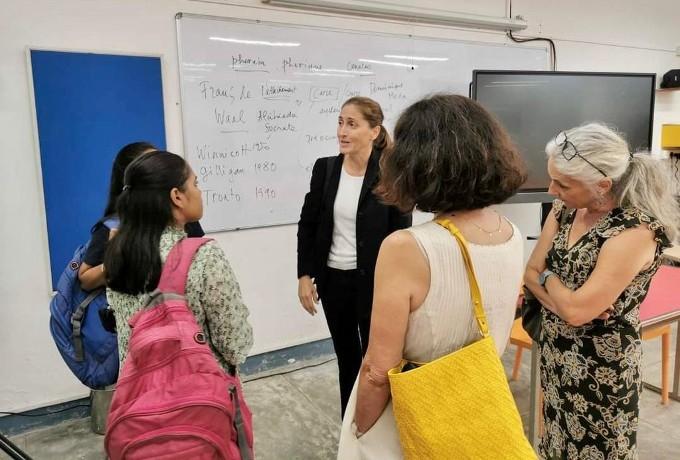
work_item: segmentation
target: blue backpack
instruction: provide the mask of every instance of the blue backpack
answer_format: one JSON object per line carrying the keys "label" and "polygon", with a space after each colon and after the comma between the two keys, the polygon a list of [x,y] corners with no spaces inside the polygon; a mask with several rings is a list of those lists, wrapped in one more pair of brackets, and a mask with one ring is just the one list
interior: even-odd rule
{"label": "blue backpack", "polygon": [[[62,357],[70,369],[82,383],[91,388],[101,388],[116,382],[119,368],[119,360],[117,338],[116,334],[106,331],[101,323],[99,311],[108,308],[105,289],[104,287],[88,292],[81,289],[78,274],[80,265],[89,245],[89,241],[77,248],[71,260],[59,278],[57,285],[57,291],[50,304],[50,330],[56,345]],[[111,229],[117,229],[118,219],[107,219],[102,224]]]}

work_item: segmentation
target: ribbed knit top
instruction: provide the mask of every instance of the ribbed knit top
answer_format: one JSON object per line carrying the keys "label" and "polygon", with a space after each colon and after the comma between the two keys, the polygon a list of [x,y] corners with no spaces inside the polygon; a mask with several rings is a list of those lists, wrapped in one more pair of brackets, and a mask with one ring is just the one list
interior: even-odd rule
{"label": "ribbed knit top", "polygon": [[[422,305],[410,314],[405,343],[404,357],[409,360],[427,362],[447,354],[480,338],[479,328],[474,317],[468,279],[464,261],[458,244],[449,231],[434,222],[430,221],[407,229],[412,233],[429,263],[430,271],[430,288]],[[504,243],[493,245],[483,245],[468,243],[470,254],[477,277],[491,334],[495,342],[499,355],[503,353],[508,341],[514,318],[516,305],[524,270],[522,237],[517,227],[512,223],[514,232],[511,238]]]}

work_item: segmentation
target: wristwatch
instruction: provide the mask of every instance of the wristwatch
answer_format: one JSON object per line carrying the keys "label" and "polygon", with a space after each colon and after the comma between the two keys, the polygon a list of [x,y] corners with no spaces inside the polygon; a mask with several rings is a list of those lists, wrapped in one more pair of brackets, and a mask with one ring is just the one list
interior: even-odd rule
{"label": "wristwatch", "polygon": [[541,286],[544,288],[548,278],[549,277],[556,274],[554,272],[548,269],[545,270],[539,274],[538,281]]}

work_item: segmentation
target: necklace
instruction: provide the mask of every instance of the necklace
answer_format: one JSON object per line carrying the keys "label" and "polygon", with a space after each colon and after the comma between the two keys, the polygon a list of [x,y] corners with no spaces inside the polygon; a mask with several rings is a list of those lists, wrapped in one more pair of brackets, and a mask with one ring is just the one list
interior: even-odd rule
{"label": "necklace", "polygon": [[495,233],[500,233],[502,230],[502,218],[500,214],[498,214],[498,224],[497,228],[491,231],[489,231],[480,226],[474,222],[470,220],[464,218],[465,221],[470,223],[480,231],[487,234],[489,238],[492,238]]}

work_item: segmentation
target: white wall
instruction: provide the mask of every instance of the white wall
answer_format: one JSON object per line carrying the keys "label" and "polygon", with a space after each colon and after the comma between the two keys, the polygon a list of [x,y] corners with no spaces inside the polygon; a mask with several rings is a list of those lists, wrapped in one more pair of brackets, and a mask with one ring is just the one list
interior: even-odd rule
{"label": "white wall", "polygon": [[[183,151],[174,13],[183,12],[399,33],[500,42],[507,40],[498,33],[461,31],[439,27],[423,27],[316,15],[312,16],[261,7],[259,0],[233,0],[226,4],[179,0],[4,0],[0,22],[0,154],[3,173],[0,188],[0,410],[21,410],[85,396],[86,391],[69,373],[54,348],[48,332],[49,269],[39,163],[36,152],[26,58],[26,47],[163,55],[164,99],[168,149],[179,153]],[[674,50],[680,43],[677,33],[677,0],[656,0],[651,8],[633,0],[572,1],[544,0],[515,0],[512,14],[522,14],[530,23],[528,34],[540,33],[557,39],[558,70],[665,72],[669,68],[680,67],[680,59],[671,52],[654,49]],[[327,337],[323,317],[308,317],[297,304],[295,271],[295,226],[280,226],[214,235],[226,251],[239,278],[257,336],[253,354]],[[476,3],[459,0],[430,0],[411,3],[474,13],[502,16],[507,8],[505,0],[491,0]],[[526,234],[538,232],[536,207],[513,205],[507,208]],[[680,121],[678,95],[664,95],[657,100],[657,121]],[[654,146],[659,142],[656,128]]]}

